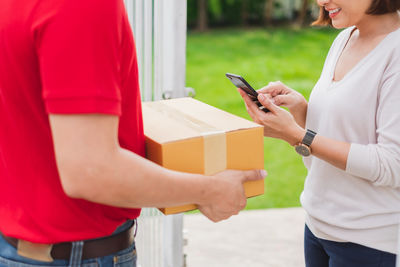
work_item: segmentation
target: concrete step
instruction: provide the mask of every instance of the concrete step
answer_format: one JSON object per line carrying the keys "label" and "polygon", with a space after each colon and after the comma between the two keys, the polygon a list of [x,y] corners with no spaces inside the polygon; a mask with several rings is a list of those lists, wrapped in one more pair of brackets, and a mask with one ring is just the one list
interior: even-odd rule
{"label": "concrete step", "polygon": [[286,208],[282,209],[274,209],[243,211],[238,215],[232,217],[228,220],[217,223],[213,223],[200,214],[184,215],[184,229],[185,237],[188,242],[184,249],[186,256],[187,267],[281,267],[304,267],[303,244],[304,222],[305,213],[302,208]]}

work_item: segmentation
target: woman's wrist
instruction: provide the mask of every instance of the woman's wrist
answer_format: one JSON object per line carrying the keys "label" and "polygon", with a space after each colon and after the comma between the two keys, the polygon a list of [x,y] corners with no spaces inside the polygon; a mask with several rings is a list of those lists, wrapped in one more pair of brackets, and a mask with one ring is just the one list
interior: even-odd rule
{"label": "woman's wrist", "polygon": [[286,141],[292,146],[294,146],[300,143],[303,139],[306,133],[306,130],[303,128],[297,125],[296,126],[292,131],[291,131],[289,136],[288,137]]}
{"label": "woman's wrist", "polygon": [[304,114],[304,116],[307,110],[308,104],[308,103],[304,97],[302,97],[302,100],[294,106],[291,108],[289,108],[289,109],[291,113]]}
{"label": "woman's wrist", "polygon": [[290,111],[291,115],[292,114],[296,121],[301,127],[305,128],[306,117],[307,113],[308,106],[308,102],[304,99],[304,100],[293,108],[288,110]]}

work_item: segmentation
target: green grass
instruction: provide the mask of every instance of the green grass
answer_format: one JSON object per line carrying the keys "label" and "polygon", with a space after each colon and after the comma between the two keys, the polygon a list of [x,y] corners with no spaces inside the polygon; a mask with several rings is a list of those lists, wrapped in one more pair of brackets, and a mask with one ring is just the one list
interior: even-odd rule
{"label": "green grass", "polygon": [[[275,29],[255,29],[241,30],[235,29],[215,30],[205,33],[189,33],[187,40],[187,70],[186,85],[196,89],[196,99],[250,120],[241,98],[224,74],[228,72],[242,75],[255,88],[261,88],[269,82],[279,80],[302,93],[307,99],[321,72],[326,55],[332,42],[337,34],[337,31],[330,29],[315,29],[310,28],[299,30],[287,28],[279,28]],[[269,138],[265,138],[265,167],[269,174],[266,180],[266,194],[248,200],[248,209],[256,209],[290,207],[299,206],[299,196],[302,190],[306,171],[301,159],[287,143]]]}

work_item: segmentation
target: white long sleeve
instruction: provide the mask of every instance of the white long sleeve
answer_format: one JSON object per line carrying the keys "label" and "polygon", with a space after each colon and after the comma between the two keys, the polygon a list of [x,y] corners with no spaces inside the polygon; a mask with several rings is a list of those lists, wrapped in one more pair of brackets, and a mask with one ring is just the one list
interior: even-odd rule
{"label": "white long sleeve", "polygon": [[346,171],[351,174],[369,180],[378,186],[383,186],[400,187],[400,61],[398,61],[398,68],[397,72],[391,73],[383,81],[378,94],[378,104],[376,114],[376,127],[377,143],[364,145],[352,143],[348,159]]}
{"label": "white long sleeve", "polygon": [[323,136],[350,143],[351,145],[345,172],[324,161],[314,157],[304,159],[308,172],[301,201],[308,215],[307,224],[317,233],[339,240],[349,241],[392,253],[397,252],[397,231],[400,220],[400,29],[391,33],[373,50],[345,75],[343,79],[337,82],[332,81],[336,63],[350,35],[352,27],[341,32],[334,42],[328,55],[321,76],[310,97],[306,127]]}

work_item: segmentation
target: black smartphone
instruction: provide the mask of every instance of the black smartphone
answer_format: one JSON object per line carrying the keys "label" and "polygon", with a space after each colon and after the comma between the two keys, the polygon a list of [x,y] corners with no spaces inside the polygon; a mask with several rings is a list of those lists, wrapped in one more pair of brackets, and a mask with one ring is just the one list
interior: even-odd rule
{"label": "black smartphone", "polygon": [[244,91],[259,108],[261,110],[265,112],[269,112],[269,110],[267,108],[263,107],[261,103],[257,100],[258,92],[253,89],[249,84],[242,76],[234,74],[229,73],[225,73],[226,77],[238,88],[239,88]]}

